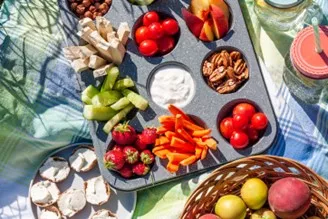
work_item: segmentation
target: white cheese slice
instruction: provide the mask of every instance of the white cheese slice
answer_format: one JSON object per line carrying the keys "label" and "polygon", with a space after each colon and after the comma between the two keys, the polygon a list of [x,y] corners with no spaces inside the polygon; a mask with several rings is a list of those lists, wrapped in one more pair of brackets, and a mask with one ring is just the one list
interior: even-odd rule
{"label": "white cheese slice", "polygon": [[95,152],[87,148],[80,148],[76,151],[75,151],[73,155],[69,158],[69,162],[71,166],[75,171],[80,172],[82,171],[83,172],[90,170],[90,169],[94,164],[96,161],[96,156]]}
{"label": "white cheese slice", "polygon": [[96,27],[100,35],[105,39],[106,39],[108,33],[112,32],[113,30],[113,29],[112,25],[110,21],[103,17],[97,16],[96,19]]}
{"label": "white cheese slice", "polygon": [[49,157],[44,164],[40,167],[39,172],[42,178],[47,179],[53,182],[58,182],[62,181],[67,178],[68,174],[69,176],[70,168],[67,161],[63,158],[55,157]]}
{"label": "white cheese slice", "polygon": [[109,52],[110,47],[110,44],[101,37],[97,31],[90,32],[89,39],[91,43],[99,52],[101,57],[108,61],[112,61],[112,57],[110,51]]}
{"label": "white cheese slice", "polygon": [[59,211],[56,207],[52,206],[48,207],[44,209],[43,208],[39,217],[39,219],[60,219],[62,218]]}
{"label": "white cheese slice", "polygon": [[98,176],[100,177],[96,177],[89,179],[86,183],[86,196],[87,202],[88,202],[95,205],[100,205],[108,201],[110,194],[109,186],[107,182],[105,182],[102,176]]}
{"label": "white cheese slice", "polygon": [[80,46],[79,57],[83,59],[88,58],[92,55],[94,55],[98,53],[97,49],[91,45],[89,44],[88,44],[84,46]]}
{"label": "white cheese slice", "polygon": [[88,69],[88,59],[78,59],[74,60],[71,64],[71,65],[75,71],[75,72],[80,73]]}
{"label": "white cheese slice", "polygon": [[88,17],[84,18],[79,21],[79,23],[82,29],[86,27],[88,27],[92,29],[92,30],[96,30],[96,27],[92,19]]}
{"label": "white cheese slice", "polygon": [[112,62],[111,64],[105,65],[98,68],[93,71],[93,75],[95,79],[96,78],[101,77],[107,75],[107,70],[113,67],[114,65]]}
{"label": "white cheese slice", "polygon": [[107,42],[110,42],[111,40],[118,39],[117,34],[114,30],[113,32],[108,33],[107,36]]}
{"label": "white cheese slice", "polygon": [[107,61],[100,57],[96,55],[91,55],[90,57],[89,66],[88,64],[89,68],[96,69],[100,68],[98,67],[104,66],[107,62]]}
{"label": "white cheese slice", "polygon": [[86,204],[85,193],[83,190],[77,189],[69,189],[61,195],[58,201],[58,205],[59,209],[64,216],[72,217],[74,215],[80,211],[84,208]]}
{"label": "white cheese slice", "polygon": [[91,218],[92,219],[116,219],[116,217],[109,211],[104,209],[100,209],[102,210],[99,210],[96,212],[94,214]]}
{"label": "white cheese slice", "polygon": [[60,191],[59,190],[55,183],[49,182],[51,181],[45,180],[47,181],[41,181],[33,185],[30,192],[31,196],[32,202],[38,205],[44,206],[48,206],[54,203],[58,200]]}
{"label": "white cheese slice", "polygon": [[121,42],[117,39],[114,39],[109,42],[110,46],[110,55],[111,53],[113,63],[117,65],[120,65],[122,62],[126,51],[125,48]]}
{"label": "white cheese slice", "polygon": [[80,46],[68,46],[70,47],[65,47],[64,46],[63,51],[65,58],[71,61],[77,59],[81,57],[79,55],[80,51]]}
{"label": "white cheese slice", "polygon": [[85,27],[82,29],[77,33],[80,37],[81,38],[90,44],[91,43],[90,36],[90,34],[94,31],[89,27]]}
{"label": "white cheese slice", "polygon": [[126,45],[127,42],[131,31],[129,27],[127,22],[124,22],[120,23],[120,24],[117,30],[117,32],[118,38],[123,45]]}

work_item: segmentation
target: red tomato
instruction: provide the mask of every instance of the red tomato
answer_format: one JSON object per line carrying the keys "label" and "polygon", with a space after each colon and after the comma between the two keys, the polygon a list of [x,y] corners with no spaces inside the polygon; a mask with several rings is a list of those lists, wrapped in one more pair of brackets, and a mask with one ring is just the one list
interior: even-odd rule
{"label": "red tomato", "polygon": [[139,46],[139,50],[142,55],[147,56],[152,56],[158,51],[158,47],[156,42],[153,40],[145,40],[141,42]]}
{"label": "red tomato", "polygon": [[233,115],[240,114],[240,115],[245,114],[249,119],[249,121],[256,112],[255,107],[252,105],[248,103],[241,103],[237,105],[236,105],[233,110]]}
{"label": "red tomato", "polygon": [[231,136],[230,140],[230,144],[236,149],[242,149],[248,146],[249,142],[249,138],[244,132],[240,131],[234,131]]}
{"label": "red tomato", "polygon": [[151,12],[147,12],[143,17],[143,24],[144,26],[148,26],[153,23],[155,22],[159,22],[159,15],[154,11],[149,11]]}
{"label": "red tomato", "polygon": [[163,28],[166,34],[169,35],[174,35],[179,31],[179,27],[178,23],[175,19],[169,18],[167,19],[165,19],[162,23]]}
{"label": "red tomato", "polygon": [[224,137],[228,139],[230,139],[231,136],[233,132],[234,131],[233,126],[232,118],[230,117],[223,119],[220,124],[220,131],[223,136]]}
{"label": "red tomato", "polygon": [[232,118],[233,124],[233,128],[236,130],[245,130],[247,128],[249,121],[248,117],[244,114],[237,114],[233,115],[233,120]]}
{"label": "red tomato", "polygon": [[173,49],[175,45],[175,41],[174,38],[173,38],[169,36],[165,36],[160,39],[158,40],[157,41],[159,51],[161,54],[165,54],[169,52]]}
{"label": "red tomato", "polygon": [[256,113],[256,115],[255,113],[251,119],[251,124],[254,128],[258,130],[262,130],[266,128],[268,123],[268,120],[265,114],[263,113]]}
{"label": "red tomato", "polygon": [[259,134],[257,130],[251,125],[247,128],[247,134],[249,138],[250,141],[252,142],[256,142],[259,138]]}
{"label": "red tomato", "polygon": [[164,30],[162,26],[159,22],[155,22],[153,23],[148,26],[149,32],[151,39],[152,39],[156,40],[162,38],[164,34]]}
{"label": "red tomato", "polygon": [[135,38],[137,43],[140,44],[142,41],[147,40],[150,38],[149,35],[149,31],[148,27],[144,26],[139,27],[136,31],[135,36]]}

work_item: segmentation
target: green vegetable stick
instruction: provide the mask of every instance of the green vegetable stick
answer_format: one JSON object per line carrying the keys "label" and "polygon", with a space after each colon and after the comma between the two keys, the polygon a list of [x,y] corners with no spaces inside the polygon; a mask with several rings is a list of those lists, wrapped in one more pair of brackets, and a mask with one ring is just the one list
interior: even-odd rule
{"label": "green vegetable stick", "polygon": [[88,120],[107,121],[109,120],[117,114],[118,112],[109,107],[101,106],[85,105],[84,107],[83,114],[84,118],[88,119]]}
{"label": "green vegetable stick", "polygon": [[147,100],[145,98],[138,94],[128,89],[124,89],[122,92],[125,97],[137,108],[141,110],[146,110],[149,104]]}
{"label": "green vegetable stick", "polygon": [[112,90],[113,87],[119,75],[119,69],[115,66],[112,67],[106,70],[107,71],[107,75],[103,83],[100,91],[102,92],[105,91]]}
{"label": "green vegetable stick", "polygon": [[126,97],[122,97],[124,98],[119,99],[117,102],[110,106],[113,109],[117,111],[122,109],[124,108],[131,103]]}
{"label": "green vegetable stick", "polygon": [[118,80],[115,84],[113,88],[115,90],[122,90],[127,88],[135,86],[134,85],[134,83],[132,79],[130,78],[123,78],[125,79]]}
{"label": "green vegetable stick", "polygon": [[127,106],[119,112],[107,122],[103,128],[103,131],[108,134],[110,133],[110,132],[114,127],[117,124],[127,116],[127,114],[135,107],[131,104],[130,104]]}
{"label": "green vegetable stick", "polygon": [[121,98],[122,98],[122,94],[118,91],[117,91],[111,90],[113,91],[105,91],[100,93],[96,95],[92,98],[92,105],[99,106],[108,106],[116,102]]}
{"label": "green vegetable stick", "polygon": [[94,85],[89,85],[81,94],[82,103],[83,101],[86,104],[92,104],[92,99],[95,95],[99,93],[98,89],[93,86]]}

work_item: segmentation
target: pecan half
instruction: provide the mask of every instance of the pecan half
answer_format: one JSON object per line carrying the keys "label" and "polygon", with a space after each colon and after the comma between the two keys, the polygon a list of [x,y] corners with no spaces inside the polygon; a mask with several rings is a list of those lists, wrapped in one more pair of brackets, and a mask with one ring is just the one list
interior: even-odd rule
{"label": "pecan half", "polygon": [[216,90],[220,93],[223,94],[230,93],[236,90],[239,84],[239,82],[233,79],[229,79],[226,81],[218,87],[217,88]]}
{"label": "pecan half", "polygon": [[227,72],[223,69],[225,68],[221,68],[221,67],[217,69],[213,71],[214,72],[210,75],[209,80],[209,81],[215,83],[213,82],[217,82],[219,81],[225,77]]}
{"label": "pecan half", "polygon": [[230,57],[231,57],[233,61],[235,61],[241,58],[241,53],[237,51],[234,51],[230,53]]}
{"label": "pecan half", "polygon": [[214,69],[214,67],[212,63],[207,61],[205,61],[203,67],[203,75],[207,77],[211,75]]}

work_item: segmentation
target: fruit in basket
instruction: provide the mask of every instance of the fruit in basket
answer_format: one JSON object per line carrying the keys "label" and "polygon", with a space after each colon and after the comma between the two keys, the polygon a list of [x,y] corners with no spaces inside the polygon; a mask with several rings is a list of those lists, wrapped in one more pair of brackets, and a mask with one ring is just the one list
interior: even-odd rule
{"label": "fruit in basket", "polygon": [[132,168],[133,173],[139,176],[143,176],[147,174],[150,170],[149,166],[141,162],[137,162],[139,163],[134,164]]}
{"label": "fruit in basket", "polygon": [[294,177],[288,177],[279,180],[272,184],[269,190],[268,202],[271,209],[275,215],[281,218],[296,218],[300,217],[307,211],[310,206],[311,202],[311,193],[309,187],[301,180]]}
{"label": "fruit in basket", "polygon": [[153,154],[150,150],[145,150],[141,152],[140,155],[140,160],[145,164],[149,165],[153,163],[155,159],[154,155]]}
{"label": "fruit in basket", "polygon": [[276,219],[276,217],[274,213],[272,211],[265,208],[261,208],[263,209],[258,210],[255,212],[251,214],[250,219]]}
{"label": "fruit in basket", "polygon": [[173,50],[177,42],[176,42],[178,35],[180,29],[178,23],[175,19],[169,17],[162,14],[159,15],[156,11],[151,11],[144,14],[142,18],[142,26],[138,27],[135,33],[135,39],[137,43],[139,51],[143,56],[165,55],[166,54]]}
{"label": "fruit in basket", "polygon": [[118,170],[122,168],[124,166],[125,162],[125,158],[123,152],[116,150],[111,150],[106,153],[104,157],[104,162],[105,166],[107,169]]}
{"label": "fruit in basket", "polygon": [[207,214],[203,215],[200,217],[198,218],[201,219],[220,219],[217,215],[213,214]]}
{"label": "fruit in basket", "polygon": [[134,143],[137,137],[137,135],[135,129],[127,123],[123,123],[121,124],[117,124],[119,125],[115,126],[113,131],[112,132],[112,137],[115,142],[120,145],[130,145]]}
{"label": "fruit in basket", "polygon": [[314,216],[310,216],[312,217],[308,217],[307,219],[322,219],[320,217]]}
{"label": "fruit in basket", "polygon": [[257,210],[259,209],[266,203],[268,195],[268,188],[267,186],[261,179],[257,178],[251,178],[246,181],[243,185],[241,189],[241,196],[243,200],[249,208],[253,210]]}
{"label": "fruit in basket", "polygon": [[246,206],[244,202],[240,197],[233,195],[226,195],[221,197],[218,201],[215,206],[215,214],[219,216],[222,219],[244,219],[246,216]]}
{"label": "fruit in basket", "polygon": [[136,163],[139,159],[139,153],[137,149],[131,146],[126,146],[123,148],[123,152],[126,163],[131,164],[132,164]]}
{"label": "fruit in basket", "polygon": [[190,11],[185,10],[187,9],[182,9],[182,14],[185,20],[188,27],[195,36],[204,41],[212,41],[215,39],[219,39],[226,35],[229,29],[229,22],[230,12],[228,7],[224,0],[192,0],[190,6]]}

